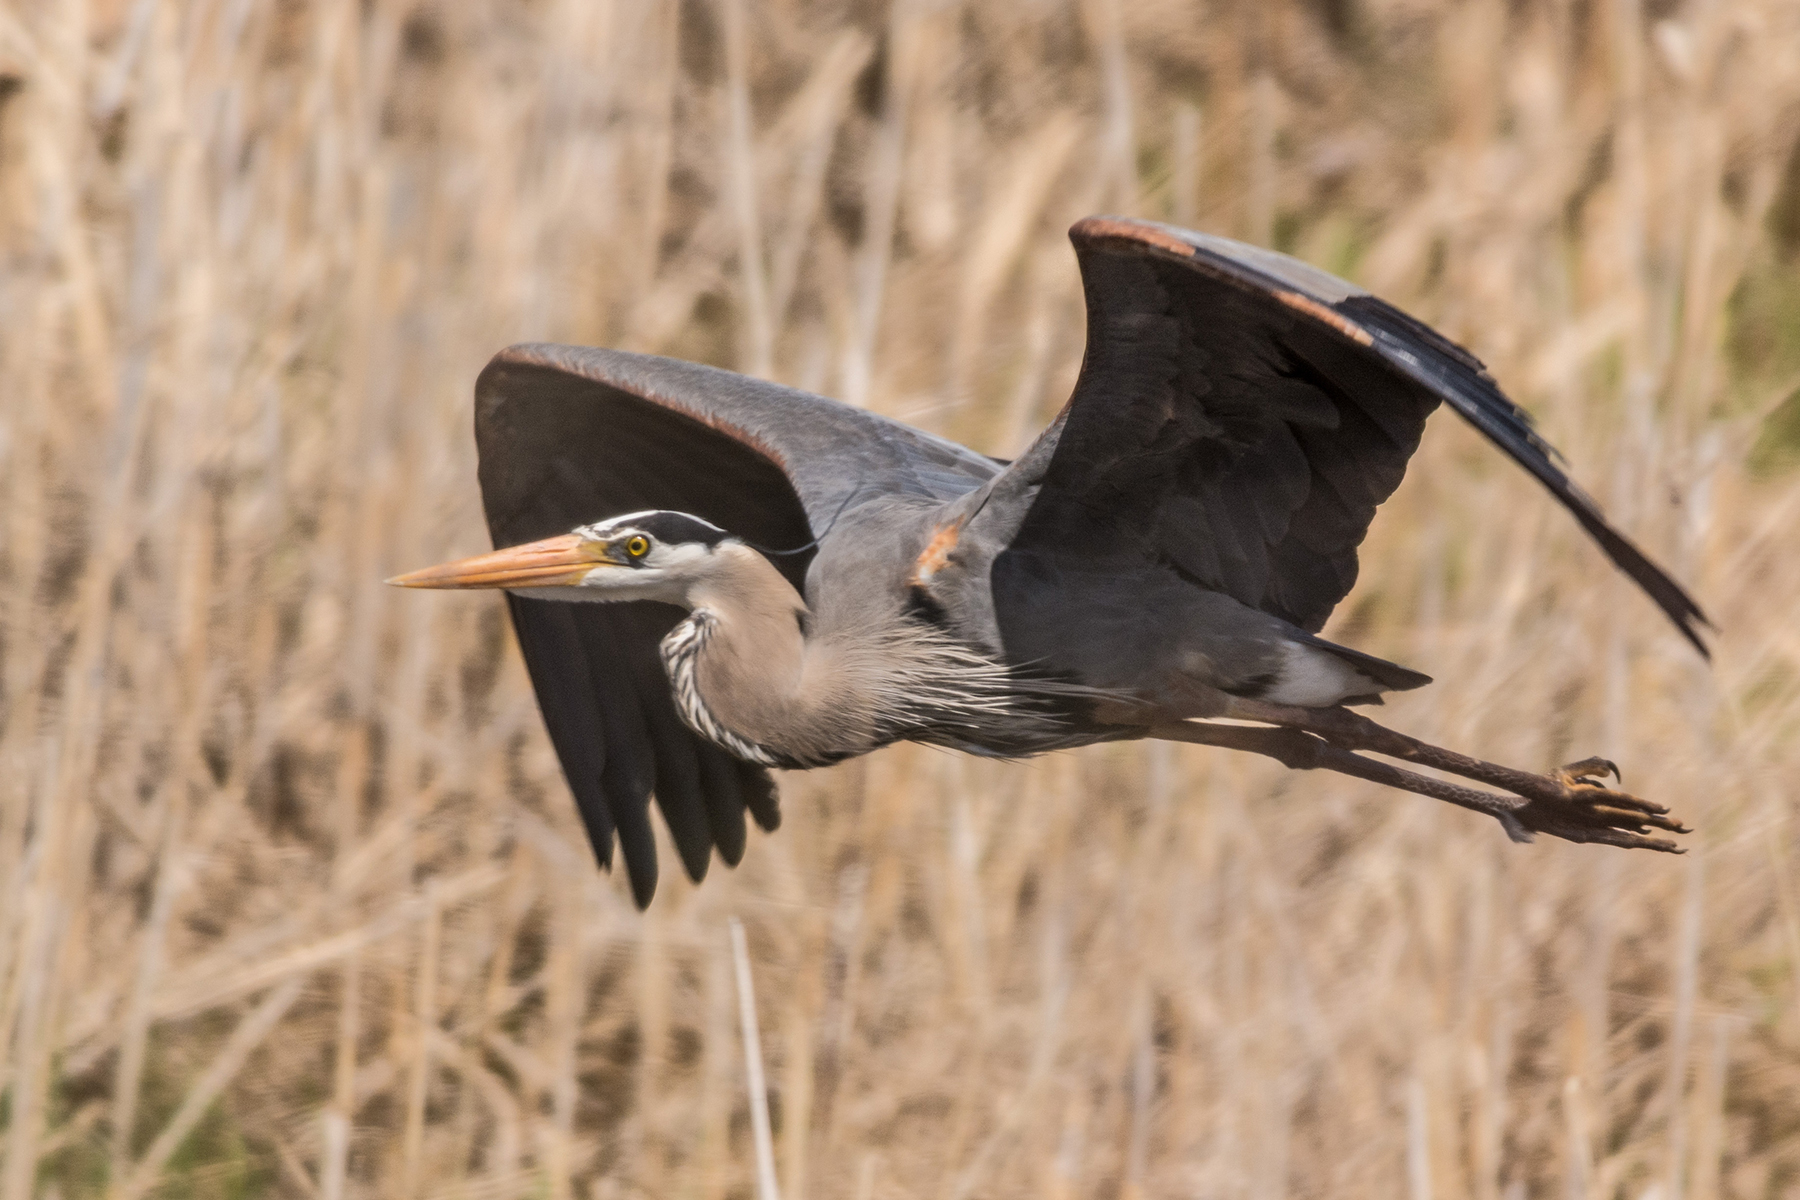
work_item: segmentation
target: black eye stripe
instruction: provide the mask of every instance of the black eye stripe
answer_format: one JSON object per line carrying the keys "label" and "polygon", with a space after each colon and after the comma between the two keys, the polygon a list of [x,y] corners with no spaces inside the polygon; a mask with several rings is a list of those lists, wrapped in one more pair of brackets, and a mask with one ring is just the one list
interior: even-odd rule
{"label": "black eye stripe", "polygon": [[677,512],[655,511],[630,515],[597,523],[590,527],[593,536],[604,538],[622,546],[634,537],[643,536],[653,550],[656,545],[677,546],[693,543],[711,549],[730,536],[725,531],[702,520]]}
{"label": "black eye stripe", "polygon": [[676,512],[660,511],[642,516],[634,523],[639,531],[669,546],[693,542],[712,547],[728,535],[724,530],[688,515]]}

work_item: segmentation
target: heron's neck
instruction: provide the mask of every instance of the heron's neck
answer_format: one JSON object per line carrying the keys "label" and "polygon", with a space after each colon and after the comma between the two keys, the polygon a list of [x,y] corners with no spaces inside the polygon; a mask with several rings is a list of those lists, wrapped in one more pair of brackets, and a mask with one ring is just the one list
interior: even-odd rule
{"label": "heron's neck", "polygon": [[738,544],[719,546],[714,569],[688,589],[693,615],[664,642],[664,654],[684,717],[703,734],[748,758],[747,750],[762,748],[777,759],[812,765],[871,749],[877,744],[880,681],[855,668],[853,647],[819,629],[803,598],[761,554]]}
{"label": "heron's neck", "polygon": [[663,640],[663,655],[684,720],[698,732],[743,758],[775,765],[818,767],[903,738],[967,746],[974,731],[1013,738],[1024,753],[1061,744],[1055,719],[1044,716],[1003,663],[894,608],[884,610],[878,596],[870,607],[811,613],[800,596],[761,555],[739,544],[721,545],[704,578],[691,584],[685,598],[693,613]]}

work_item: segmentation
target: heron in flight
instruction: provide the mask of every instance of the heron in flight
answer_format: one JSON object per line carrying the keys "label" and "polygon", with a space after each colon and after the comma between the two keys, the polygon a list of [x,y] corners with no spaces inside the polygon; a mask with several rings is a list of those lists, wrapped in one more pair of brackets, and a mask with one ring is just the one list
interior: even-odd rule
{"label": "heron in flight", "polygon": [[1317,636],[1358,575],[1357,549],[1378,506],[1397,488],[1431,411],[1446,402],[1543,484],[1704,655],[1703,614],[1682,588],[1608,523],[1477,359],[1423,324],[1341,279],[1272,251],[1148,222],[1095,216],[1071,228],[1087,303],[1087,351],[1072,395],[1050,426],[1010,464],[829,398],[701,365],[609,350],[526,344],[500,352],[475,385],[479,480],[496,551],[394,578],[405,587],[503,588],[542,713],[599,861],[610,869],[616,833],[637,904],[648,904],[658,877],[649,803],[653,794],[690,878],[702,879],[714,848],[733,866],[746,850],[745,810],[767,831],[779,823],[771,768],[816,768],[907,739],[1000,758],[1123,739],[1162,738],[1258,753],[1295,768],[1333,770],[1493,815],[1515,841],[1540,832],[1579,842],[1677,850],[1652,830],[1687,832],[1663,807],[1606,785],[1614,764],[1592,757],[1541,775],[1479,760],[1395,733],[1350,709],[1431,682],[1426,675]]}

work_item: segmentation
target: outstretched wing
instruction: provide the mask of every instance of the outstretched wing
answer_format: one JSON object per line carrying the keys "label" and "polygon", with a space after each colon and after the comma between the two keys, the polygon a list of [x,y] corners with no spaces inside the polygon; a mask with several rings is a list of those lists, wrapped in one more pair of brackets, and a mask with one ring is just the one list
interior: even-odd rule
{"label": "outstretched wing", "polygon": [[[485,368],[476,385],[476,431],[484,505],[496,548],[551,536],[605,517],[651,508],[697,515],[761,547],[801,547],[861,492],[951,498],[978,486],[1000,469],[992,461],[948,442],[822,397],[695,364],[615,351],[525,344],[503,351]],[[729,865],[737,864],[745,848],[745,808],[765,830],[778,824],[775,788],[768,774],[693,734],[678,717],[658,652],[658,642],[684,614],[674,607],[651,603],[567,603],[508,596],[515,627],[546,723],[599,862],[610,868],[616,832],[639,906],[652,898],[658,872],[647,803],[653,792],[690,878],[702,878],[714,846]],[[810,552],[770,560],[801,590]]]}
{"label": "outstretched wing", "polygon": [[1377,506],[1397,488],[1431,411],[1445,401],[1550,490],[1620,567],[1646,591],[1704,656],[1698,628],[1706,619],[1683,589],[1614,528],[1557,464],[1557,455],[1472,355],[1400,311],[1335,277],[1275,252],[1147,222],[1105,217],[1083,219],[1070,230],[1082,268],[1089,324],[1086,357],[1072,397],[1050,429],[990,488],[981,512],[985,540],[1036,553],[1067,553],[1070,530],[1083,529],[1130,553],[1170,565],[1192,581],[1315,632],[1357,579],[1357,550]]}

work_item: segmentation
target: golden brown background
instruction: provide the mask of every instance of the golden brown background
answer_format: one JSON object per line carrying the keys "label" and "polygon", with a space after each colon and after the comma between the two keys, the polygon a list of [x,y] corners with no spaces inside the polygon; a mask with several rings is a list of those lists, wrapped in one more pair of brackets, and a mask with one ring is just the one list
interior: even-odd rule
{"label": "golden brown background", "polygon": [[[1794,0],[280,0],[10,0],[0,24],[0,1197],[751,1197],[752,1137],[726,919],[746,924],[785,1197],[1689,1198],[1800,1196],[1800,473],[1800,5]],[[1084,336],[1068,223],[1097,210],[1149,215],[1280,247],[1361,282],[1469,344],[1534,414],[1612,515],[1688,582],[1723,630],[1710,671],[1525,476],[1443,414],[1365,548],[1363,581],[1326,632],[1439,677],[1386,710],[1400,729],[1531,768],[1598,751],[1697,826],[1687,858],[1505,839],[1493,822],[1425,800],[1199,748],[1122,745],[1005,766],[907,746],[783,783],[785,827],[696,890],[670,864],[648,915],[592,864],[496,598],[395,593],[382,576],[485,547],[470,444],[470,383],[488,354],[525,337],[619,346],[722,363],[847,398],[1003,455],[1017,451],[1067,394]]]}

